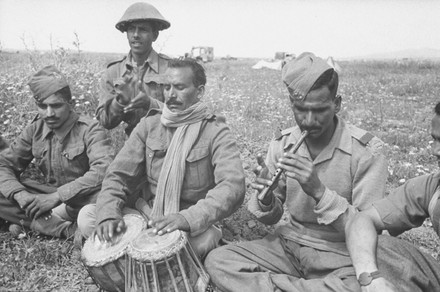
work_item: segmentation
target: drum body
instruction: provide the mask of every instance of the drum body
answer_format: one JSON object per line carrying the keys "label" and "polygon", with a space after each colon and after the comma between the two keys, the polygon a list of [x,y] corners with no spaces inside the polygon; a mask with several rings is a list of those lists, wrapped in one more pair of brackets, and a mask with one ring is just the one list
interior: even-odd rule
{"label": "drum body", "polygon": [[127,251],[126,291],[146,291],[157,292],[172,291],[174,292],[205,291],[208,285],[209,277],[200,260],[193,250],[184,232],[176,231],[160,236],[156,235],[149,229],[141,232],[137,238],[132,241]]}
{"label": "drum body", "polygon": [[84,265],[95,282],[101,289],[111,292],[121,292],[125,291],[125,276],[126,266],[125,253],[131,241],[137,237],[146,226],[146,223],[141,216],[133,214],[126,214],[123,218],[127,228],[125,232],[117,239],[113,245],[107,246],[101,243],[96,239],[89,238],[85,243],[81,253],[81,258]]}

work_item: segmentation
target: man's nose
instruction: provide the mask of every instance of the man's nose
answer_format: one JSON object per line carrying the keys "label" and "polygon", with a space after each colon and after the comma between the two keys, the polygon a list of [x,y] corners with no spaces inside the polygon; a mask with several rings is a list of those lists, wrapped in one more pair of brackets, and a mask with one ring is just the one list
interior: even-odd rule
{"label": "man's nose", "polygon": [[48,106],[46,111],[47,111],[46,115],[48,116],[46,117],[50,117],[54,116],[54,111],[52,107]]}
{"label": "man's nose", "polygon": [[136,27],[133,32],[133,36],[137,37],[139,34],[139,28]]}
{"label": "man's nose", "polygon": [[313,111],[308,111],[307,113],[306,111],[303,121],[303,126],[308,126],[312,125],[314,120],[314,116],[312,112]]}

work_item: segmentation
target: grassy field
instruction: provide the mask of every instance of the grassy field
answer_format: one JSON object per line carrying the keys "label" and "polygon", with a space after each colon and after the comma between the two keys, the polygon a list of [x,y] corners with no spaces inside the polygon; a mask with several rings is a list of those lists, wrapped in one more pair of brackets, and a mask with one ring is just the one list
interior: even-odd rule
{"label": "grassy field", "polygon": [[[340,76],[340,93],[343,98],[343,109],[340,115],[349,122],[372,132],[387,143],[386,152],[389,162],[388,190],[402,183],[409,178],[438,170],[437,162],[430,155],[430,135],[429,128],[434,106],[440,99],[440,63],[428,61],[390,62],[372,62],[351,61],[340,63],[343,71]],[[248,183],[253,179],[252,169],[256,164],[256,155],[265,151],[276,130],[294,125],[294,120],[279,71],[266,69],[254,70],[250,68],[257,60],[241,59],[232,61],[219,60],[206,64],[208,81],[205,99],[216,113],[225,117],[238,142]],[[36,109],[26,84],[29,76],[44,65],[55,64],[67,75],[75,98],[75,107],[78,112],[92,116],[98,102],[99,78],[107,62],[119,57],[115,55],[73,54],[63,49],[49,53],[28,52],[16,54],[0,53],[0,133],[11,142],[36,115]],[[20,239],[15,239],[7,232],[0,232],[0,291],[97,291],[97,287],[87,281],[87,274],[79,259],[79,252],[73,248],[73,242],[43,237],[32,234],[23,234]],[[263,236],[268,229],[259,224],[244,207],[223,222],[226,239],[236,241],[253,239]],[[422,227],[401,236],[437,258],[439,249],[438,238],[427,221]],[[110,132],[117,149],[121,148],[124,135],[121,126]]]}

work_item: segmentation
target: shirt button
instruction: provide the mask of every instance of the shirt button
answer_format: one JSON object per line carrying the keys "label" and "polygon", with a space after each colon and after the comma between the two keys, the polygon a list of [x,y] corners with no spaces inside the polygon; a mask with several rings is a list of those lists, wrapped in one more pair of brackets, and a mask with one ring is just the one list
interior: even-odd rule
{"label": "shirt button", "polygon": [[153,153],[150,153],[148,156],[151,158],[152,156],[153,158]]}

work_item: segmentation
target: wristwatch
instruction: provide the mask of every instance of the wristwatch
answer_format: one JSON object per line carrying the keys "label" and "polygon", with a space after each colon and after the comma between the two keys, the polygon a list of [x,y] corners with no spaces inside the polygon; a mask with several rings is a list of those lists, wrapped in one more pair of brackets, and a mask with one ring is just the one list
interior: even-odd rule
{"label": "wristwatch", "polygon": [[358,282],[359,282],[361,286],[368,286],[370,283],[371,285],[372,280],[377,278],[382,277],[381,272],[379,271],[375,271],[371,273],[365,272],[364,272],[359,275]]}

